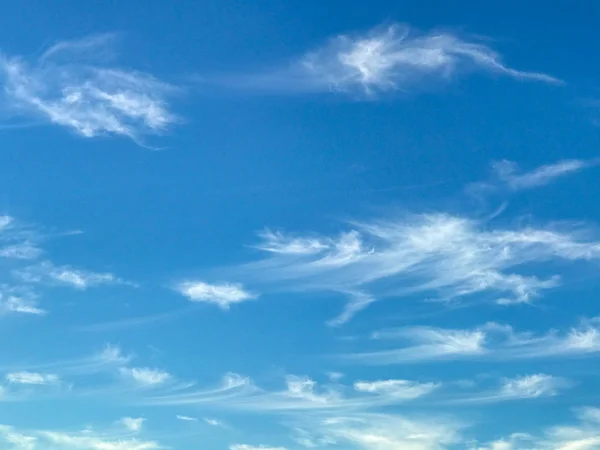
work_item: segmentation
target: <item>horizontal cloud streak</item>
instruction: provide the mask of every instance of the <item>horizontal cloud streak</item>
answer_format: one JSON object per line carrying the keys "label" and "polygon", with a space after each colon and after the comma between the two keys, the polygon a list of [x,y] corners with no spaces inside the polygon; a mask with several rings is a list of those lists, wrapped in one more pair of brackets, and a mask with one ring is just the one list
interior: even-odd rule
{"label": "horizontal cloud streak", "polygon": [[262,234],[263,241],[256,245],[265,255],[262,259],[231,268],[228,275],[242,280],[249,285],[258,285],[263,292],[319,291],[341,294],[350,299],[344,311],[330,322],[335,325],[344,323],[375,300],[409,297],[417,294],[433,300],[444,301],[470,300],[477,295],[479,301],[495,302],[503,305],[534,302],[544,291],[557,287],[561,282],[560,276],[548,271],[548,262],[576,263],[600,260],[600,243],[588,229],[572,227],[493,227],[488,223],[450,214],[434,213],[408,216],[399,219],[355,223],[353,228],[336,236],[288,236],[282,232]]}
{"label": "horizontal cloud streak", "polygon": [[362,34],[336,36],[323,45],[299,57],[287,67],[252,75],[226,78],[224,83],[243,89],[256,89],[266,91],[314,92],[327,91],[364,94],[368,96],[395,91],[407,92],[417,90],[428,84],[448,83],[459,75],[477,71],[506,76],[520,80],[530,80],[553,84],[562,84],[561,80],[543,73],[522,71],[507,66],[498,53],[477,39],[466,39],[450,32],[440,32],[420,33],[406,25],[395,24],[388,27],[377,27]]}
{"label": "horizontal cloud streak", "polygon": [[494,171],[499,180],[507,185],[510,189],[515,191],[529,189],[546,185],[558,179],[568,175],[573,174],[587,168],[597,165],[597,161],[569,160],[565,160],[539,167],[529,172],[522,172],[516,163],[504,160],[505,161],[496,162],[493,166]]}
{"label": "horizontal cloud streak", "polygon": [[223,379],[220,385],[213,389],[191,389],[165,395],[152,396],[143,401],[150,404],[161,405],[209,405],[244,411],[280,412],[319,411],[353,411],[407,402],[427,396],[441,386],[435,383],[423,383],[407,380],[358,381],[352,387],[335,384],[321,386],[311,378],[290,375],[285,378],[285,389],[277,391],[267,391],[258,387],[249,379],[236,374],[228,374]]}
{"label": "horizontal cloud streak", "polygon": [[432,361],[480,359],[504,361],[508,360],[586,356],[600,353],[600,330],[597,319],[593,319],[561,333],[553,330],[545,334],[536,334],[529,332],[517,332],[510,326],[491,323],[472,330],[459,330],[425,327],[410,327],[374,334],[375,339],[396,339],[405,341],[410,344],[403,347],[344,355],[343,359],[364,364],[400,364]]}
{"label": "horizontal cloud streak", "polygon": [[177,120],[169,110],[166,98],[175,91],[174,87],[162,82],[147,74],[115,68],[105,64],[112,51],[111,45],[114,35],[99,35],[76,41],[60,42],[49,49],[36,61],[27,61],[23,58],[0,56],[0,77],[5,93],[5,102],[14,112],[42,117],[54,124],[66,127],[87,138],[108,134],[126,136],[137,141],[143,134],[164,132]]}

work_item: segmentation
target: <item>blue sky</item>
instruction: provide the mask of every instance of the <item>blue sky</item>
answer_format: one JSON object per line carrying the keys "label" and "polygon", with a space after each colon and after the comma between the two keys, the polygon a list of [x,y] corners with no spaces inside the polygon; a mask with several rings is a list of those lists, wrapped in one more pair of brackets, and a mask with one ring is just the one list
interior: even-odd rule
{"label": "blue sky", "polygon": [[66,2],[6,4],[0,17],[0,337],[0,450],[142,450],[157,449],[294,450],[308,448],[339,450],[600,450],[598,269],[600,260],[599,158],[600,130],[600,61],[597,54],[599,5],[592,2],[443,2],[439,1],[275,2]]}

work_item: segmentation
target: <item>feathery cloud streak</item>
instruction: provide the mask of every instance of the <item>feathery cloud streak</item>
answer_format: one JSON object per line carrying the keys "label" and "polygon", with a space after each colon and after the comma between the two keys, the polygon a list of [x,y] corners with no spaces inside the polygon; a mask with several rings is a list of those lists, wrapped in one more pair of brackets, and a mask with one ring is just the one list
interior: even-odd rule
{"label": "feathery cloud streak", "polygon": [[528,450],[532,449],[541,450],[593,450],[599,448],[600,444],[600,409],[590,407],[582,408],[578,411],[578,423],[574,424],[555,426],[548,428],[540,435],[536,435],[529,433],[514,433],[509,437],[497,440],[483,445],[472,447],[472,450]]}
{"label": "feathery cloud streak", "polygon": [[257,247],[267,254],[263,259],[233,268],[233,275],[249,283],[262,284],[261,291],[319,291],[347,295],[350,299],[345,311],[331,323],[343,323],[376,299],[404,297],[417,294],[441,301],[468,299],[477,294],[485,294],[479,299],[505,304],[532,302],[545,291],[560,285],[560,277],[548,272],[547,262],[561,262],[570,264],[600,259],[600,243],[588,230],[571,227],[515,227],[491,228],[490,224],[459,216],[440,213],[413,215],[394,221],[388,220],[354,224],[354,228],[333,237],[311,235],[307,237],[266,232]]}
{"label": "feathery cloud streak", "polygon": [[29,283],[38,283],[71,287],[80,290],[85,290],[91,287],[103,285],[130,284],[110,273],[101,273],[78,269],[68,266],[57,266],[49,261],[45,261],[39,264],[29,266],[19,270],[15,270],[14,274],[23,281]]}
{"label": "feathery cloud streak", "polygon": [[[70,265],[57,265],[49,259],[41,244],[48,237],[34,227],[27,226],[10,216],[0,216],[0,257],[3,261],[4,270],[0,272],[0,314],[16,313],[36,315],[43,315],[47,311],[38,306],[39,286],[62,286],[69,287],[82,291],[102,285],[121,285],[136,286],[111,273],[105,272],[96,272],[74,267]],[[45,260],[40,261],[43,255]]]}
{"label": "feathery cloud streak", "polygon": [[388,27],[376,27],[362,34],[336,36],[321,47],[308,52],[287,67],[229,81],[235,86],[248,89],[291,91],[329,91],[360,94],[371,96],[379,93],[395,91],[414,91],[428,84],[448,83],[459,75],[471,72],[484,72],[506,76],[520,80],[530,80],[553,84],[562,84],[561,80],[546,74],[513,69],[503,62],[501,55],[477,39],[467,39],[449,32],[438,32],[420,33],[406,25],[395,24]]}
{"label": "feathery cloud streak", "polygon": [[504,160],[494,163],[493,168],[494,172],[498,179],[510,189],[514,191],[530,189],[546,185],[558,179],[566,176],[597,165],[599,161],[569,160],[564,160],[551,164],[541,166],[529,172],[522,172],[517,164],[511,161]]}
{"label": "feathery cloud streak", "polygon": [[509,360],[542,358],[579,357],[600,353],[600,329],[597,319],[592,319],[564,332],[553,330],[544,334],[536,334],[529,332],[517,332],[510,326],[491,323],[471,330],[459,330],[425,327],[410,327],[377,333],[372,336],[376,339],[399,339],[410,344],[403,347],[344,355],[344,359],[365,364],[395,364],[434,361],[480,359],[504,361]]}
{"label": "feathery cloud streak", "polygon": [[270,412],[327,411],[342,411],[357,410],[407,402],[427,396],[441,386],[435,383],[423,383],[407,380],[393,380],[359,381],[351,386],[336,384],[320,385],[311,378],[291,375],[285,378],[285,389],[277,391],[267,391],[255,385],[251,379],[235,374],[227,374],[222,380],[220,385],[212,389],[185,389],[178,392],[148,397],[144,402],[157,405],[190,405],[209,404],[238,410]]}
{"label": "feathery cloud streak", "polygon": [[60,42],[50,48],[37,60],[29,61],[20,57],[0,56],[0,80],[3,84],[5,101],[14,112],[43,118],[50,122],[70,129],[87,138],[108,134],[125,136],[137,140],[144,134],[164,132],[176,121],[176,117],[170,112],[166,98],[175,92],[175,88],[144,73],[112,67],[106,64],[112,53],[113,35],[97,35],[80,40]]}
{"label": "feathery cloud streak", "polygon": [[66,449],[113,450],[151,450],[165,448],[155,441],[134,439],[123,435],[90,429],[79,432],[71,432],[52,430],[19,430],[9,425],[0,425],[0,443],[6,443],[16,450],[38,450],[54,448]]}
{"label": "feathery cloud streak", "polygon": [[318,442],[345,444],[357,449],[368,450],[440,450],[449,449],[462,442],[461,430],[465,426],[458,421],[442,417],[426,419],[387,414],[373,414],[364,413],[351,415],[333,416],[311,421],[303,428],[312,430],[308,434],[313,436],[311,441]]}
{"label": "feathery cloud streak", "polygon": [[16,372],[10,373],[6,375],[6,380],[10,383],[14,384],[35,385],[41,385],[54,384],[59,382],[60,380],[59,376],[55,374],[48,374],[32,372],[22,371],[24,372]]}

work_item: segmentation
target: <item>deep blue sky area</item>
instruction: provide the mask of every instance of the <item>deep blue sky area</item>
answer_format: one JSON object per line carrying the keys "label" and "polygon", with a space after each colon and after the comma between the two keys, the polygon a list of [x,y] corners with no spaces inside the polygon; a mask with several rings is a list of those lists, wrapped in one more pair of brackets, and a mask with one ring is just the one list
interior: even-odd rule
{"label": "deep blue sky area", "polygon": [[0,16],[0,343],[0,450],[144,450],[155,449],[294,450],[312,448],[338,450],[600,450],[600,316],[598,305],[600,258],[599,157],[600,139],[600,4],[592,1],[327,1],[69,1],[5,3]]}

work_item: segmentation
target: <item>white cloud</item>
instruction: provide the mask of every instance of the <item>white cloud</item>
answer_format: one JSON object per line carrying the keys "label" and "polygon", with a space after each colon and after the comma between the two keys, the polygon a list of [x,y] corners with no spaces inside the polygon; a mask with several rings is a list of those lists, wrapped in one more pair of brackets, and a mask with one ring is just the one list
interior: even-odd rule
{"label": "white cloud", "polygon": [[35,301],[30,298],[25,298],[22,296],[7,294],[0,292],[0,314],[5,313],[17,313],[37,315],[42,315],[46,314],[46,311],[38,307]]}
{"label": "white cloud", "polygon": [[36,448],[37,438],[33,436],[29,436],[21,433],[17,431],[12,427],[4,425],[0,425],[0,437],[5,441],[12,446],[12,449],[17,450],[35,450]]}
{"label": "white cloud", "polygon": [[261,250],[274,253],[292,255],[303,255],[317,253],[329,248],[332,244],[332,241],[315,238],[300,237],[296,238],[287,236],[280,232],[274,232],[270,230],[266,230],[259,235],[264,240],[256,247]]}
{"label": "white cloud", "polygon": [[541,450],[597,450],[600,446],[600,410],[596,408],[582,408],[579,413],[579,423],[572,425],[563,425],[551,427],[547,429],[540,435],[534,435],[527,433],[515,433],[507,438],[501,439],[482,445],[478,445],[471,450],[528,450],[532,449]]}
{"label": "white cloud", "polygon": [[396,24],[388,27],[377,27],[362,34],[337,36],[321,47],[307,53],[289,67],[239,79],[227,81],[242,88],[269,90],[330,91],[365,94],[369,96],[384,92],[397,91],[405,92],[417,90],[423,86],[449,83],[459,75],[471,72],[482,72],[506,76],[520,80],[531,80],[554,84],[562,84],[557,78],[541,73],[515,70],[506,65],[499,54],[478,39],[466,39],[450,32],[433,32],[421,34],[407,26]]}
{"label": "white cloud", "polygon": [[193,417],[182,415],[176,415],[176,419],[183,421],[194,421],[194,422],[198,421],[198,419]]}
{"label": "white cloud", "polygon": [[120,370],[121,375],[139,385],[145,387],[155,386],[164,384],[172,378],[169,373],[157,369],[147,368],[130,368],[122,367]]}
{"label": "white cloud", "polygon": [[[208,404],[224,404],[231,405],[237,401],[255,393],[257,389],[249,378],[233,373],[227,373],[222,378],[218,386],[206,389],[197,389],[192,385],[174,392],[168,392],[163,395],[157,395],[146,399],[147,404],[166,405],[185,405]],[[184,416],[176,416],[181,420],[197,419]]]}
{"label": "white cloud", "polygon": [[142,418],[122,417],[124,418],[120,419],[119,423],[123,426],[128,430],[135,433],[141,431],[143,424],[144,423],[146,419]]}
{"label": "white cloud", "polygon": [[34,364],[19,367],[13,371],[26,372],[34,372],[55,373],[62,377],[81,376],[108,372],[112,373],[130,362],[131,357],[124,355],[120,347],[112,345],[105,345],[102,350],[89,356],[74,359],[60,360],[48,363]]}
{"label": "white cloud", "polygon": [[[88,427],[82,431],[77,432],[41,429],[19,430],[14,427],[6,425],[0,425],[0,448],[5,449],[23,450],[54,449],[93,450],[153,450],[165,447],[154,441],[147,440],[131,439],[121,433],[117,434]],[[7,448],[5,443],[9,444]]]}
{"label": "white cloud", "polygon": [[535,398],[545,396],[551,396],[556,394],[558,388],[563,384],[563,380],[549,375],[542,373],[505,380],[501,389],[500,395],[509,398]]}
{"label": "white cloud", "polygon": [[231,450],[288,450],[284,447],[274,447],[262,445],[254,446],[243,444],[234,444],[236,445],[232,445],[228,448]]}
{"label": "white cloud", "polygon": [[14,218],[10,216],[5,215],[1,215],[3,216],[0,216],[0,232],[2,232],[9,228],[12,223],[13,225],[14,219]]}
{"label": "white cloud", "polygon": [[166,99],[175,89],[147,74],[105,65],[107,57],[112,49],[110,36],[104,35],[77,41],[60,42],[52,47],[37,61],[27,61],[22,58],[0,56],[0,72],[5,94],[5,102],[17,113],[27,114],[43,118],[54,124],[66,127],[85,137],[92,137],[105,134],[121,135],[137,140],[142,134],[164,132],[177,120],[170,111]]}
{"label": "white cloud", "polygon": [[247,291],[239,284],[226,283],[220,284],[210,284],[200,281],[185,281],[176,285],[175,289],[190,300],[194,302],[203,302],[215,304],[224,309],[229,309],[231,305],[254,299],[257,296]]}
{"label": "white cloud", "polygon": [[429,394],[439,387],[434,383],[422,383],[404,380],[362,381],[350,387],[341,385],[321,385],[309,377],[291,375],[285,376],[285,388],[281,390],[266,390],[258,387],[249,379],[236,374],[227,374],[217,388],[199,390],[195,388],[146,399],[149,404],[170,405],[201,404],[211,404],[238,410],[257,411],[268,412],[272,411],[292,413],[302,411],[353,411],[412,401]]}
{"label": "white cloud", "polygon": [[342,380],[345,376],[346,375],[340,372],[328,372],[326,375],[330,381],[336,383]]}
{"label": "white cloud", "polygon": [[211,418],[203,418],[204,422],[209,425],[215,427],[224,427],[225,425],[223,422],[217,419]]}
{"label": "white cloud", "polygon": [[357,391],[385,395],[398,399],[414,399],[429,394],[439,387],[439,385],[435,383],[417,383],[413,381],[393,379],[371,382],[359,381],[354,383],[354,387]]}
{"label": "white cloud", "polygon": [[454,400],[450,399],[450,403],[475,404],[500,402],[533,399],[558,395],[560,391],[565,388],[570,387],[571,383],[566,379],[541,373],[536,374],[503,379],[498,389],[491,390],[477,393],[457,396]]}
{"label": "white cloud", "polygon": [[133,285],[109,273],[99,273],[75,268],[68,265],[59,266],[48,260],[40,262],[36,261],[44,252],[39,243],[52,236],[35,228],[22,223],[9,216],[0,216],[0,258],[5,258],[6,274],[12,277],[12,284],[0,283],[0,314],[17,313],[39,315],[45,314],[46,310],[38,306],[39,288],[38,284],[54,286],[68,286],[80,290],[84,290],[91,287],[106,284],[122,284]]}
{"label": "white cloud", "polygon": [[521,172],[517,164],[513,162],[504,160],[505,161],[496,162],[493,166],[494,171],[499,180],[504,183],[513,191],[529,189],[549,184],[557,179],[580,171],[597,164],[596,162],[577,160],[565,160],[539,167],[529,172]]}
{"label": "white cloud", "polygon": [[4,247],[0,248],[0,257],[10,258],[17,259],[26,260],[30,260],[37,259],[43,252],[41,249],[32,243],[27,241],[24,241],[17,244],[12,245],[8,245]]}
{"label": "white cloud", "polygon": [[600,330],[597,319],[592,319],[566,331],[560,332],[553,330],[545,334],[536,334],[529,332],[517,332],[509,326],[490,323],[475,329],[459,330],[425,327],[410,327],[376,333],[372,336],[377,339],[400,339],[410,344],[403,347],[344,355],[347,360],[370,364],[391,364],[449,359],[455,360],[466,359],[480,359],[504,361],[515,359],[552,358],[592,355],[600,352]]}
{"label": "white cloud", "polygon": [[156,441],[141,441],[134,439],[125,439],[119,438],[113,439],[100,436],[88,436],[83,434],[79,434],[51,431],[38,431],[38,436],[50,445],[60,446],[60,448],[86,449],[93,450],[150,450],[162,448]]}
{"label": "white cloud", "polygon": [[401,416],[378,414],[358,414],[346,416],[332,416],[310,424],[311,429],[315,435],[343,446],[349,445],[356,449],[371,450],[443,450],[452,448],[456,444],[461,443],[460,431],[462,427],[460,423],[445,419],[434,418],[422,419],[408,418]]}
{"label": "white cloud", "polygon": [[[409,327],[404,329],[398,329],[391,333],[394,337],[408,340],[416,345],[390,351],[390,355],[400,361],[412,361],[468,357],[486,354],[485,343],[485,332],[481,330],[459,330],[424,327]],[[374,333],[375,338],[385,338],[391,332]]]}
{"label": "white cloud", "polygon": [[59,376],[55,374],[50,374],[31,372],[23,371],[21,372],[13,372],[6,375],[6,380],[10,383],[15,384],[38,385],[44,385],[55,384],[59,382],[60,380]]}
{"label": "white cloud", "polygon": [[85,290],[91,287],[103,285],[130,284],[110,273],[100,273],[78,269],[66,265],[58,266],[49,261],[45,262],[14,271],[15,276],[28,283],[43,283],[67,286],[80,290]]}
{"label": "white cloud", "polygon": [[[560,285],[560,276],[548,272],[548,262],[552,261],[565,263],[586,262],[600,259],[600,241],[594,239],[592,232],[582,228],[568,227],[511,227],[493,228],[491,224],[453,215],[439,213],[407,216],[398,220],[373,221],[354,224],[354,228],[335,237],[320,238],[319,242],[328,242],[327,246],[312,246],[312,252],[290,254],[268,251],[263,259],[232,268],[228,274],[251,284],[262,285],[261,290],[290,291],[321,291],[341,294],[350,298],[347,308],[330,323],[341,324],[374,301],[389,298],[400,299],[418,294],[436,300],[446,301],[471,300],[478,294],[478,301],[494,302],[506,305],[514,303],[531,303],[545,291]],[[285,247],[287,242],[292,244],[301,238],[295,235],[288,238],[282,232],[278,236],[278,246]],[[257,247],[272,248],[271,240]]]}

